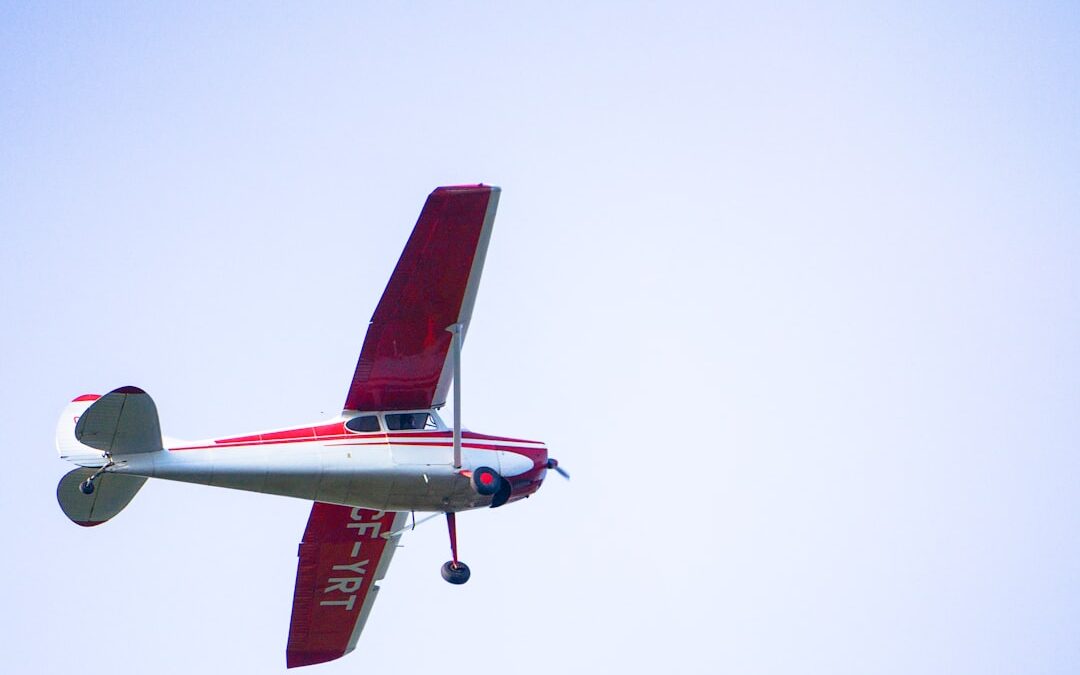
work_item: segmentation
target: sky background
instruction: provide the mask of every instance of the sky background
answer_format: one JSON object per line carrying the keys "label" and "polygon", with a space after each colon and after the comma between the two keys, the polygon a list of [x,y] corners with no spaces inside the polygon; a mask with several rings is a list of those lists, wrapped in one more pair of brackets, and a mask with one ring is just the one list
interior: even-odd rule
{"label": "sky background", "polygon": [[152,480],[113,522],[88,530],[70,524],[55,503],[54,485],[69,468],[53,451],[55,421],[70,398],[133,383],[155,396],[166,435],[195,439],[326,419],[340,410],[368,320],[425,198],[436,185],[483,181],[504,189],[465,354],[465,424],[474,430],[545,440],[574,480],[551,479],[527,503],[460,516],[460,547],[474,574],[466,587],[444,584],[437,570],[449,552],[439,520],[406,535],[355,653],[309,672],[714,673],[1075,673],[1080,666],[1080,273],[1080,9],[1075,3],[907,3],[729,6],[718,3],[479,3],[447,2],[247,4],[0,2],[0,417],[8,461],[0,503],[1,648],[7,672],[154,673],[282,672],[298,543],[310,508],[302,501]]}

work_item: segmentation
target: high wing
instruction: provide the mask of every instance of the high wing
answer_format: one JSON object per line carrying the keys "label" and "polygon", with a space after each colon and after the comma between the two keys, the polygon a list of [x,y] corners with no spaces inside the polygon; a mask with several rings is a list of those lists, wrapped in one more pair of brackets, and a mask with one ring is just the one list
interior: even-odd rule
{"label": "high wing", "polygon": [[452,375],[451,359],[447,358],[453,335],[445,329],[461,323],[463,339],[470,320],[500,193],[497,187],[477,185],[438,188],[430,194],[371,320],[344,407],[348,411],[411,409],[440,406],[445,402]]}
{"label": "high wing", "polygon": [[287,667],[292,668],[320,663],[339,658],[353,650],[379,590],[375,583],[384,577],[400,536],[397,532],[404,526],[407,514],[403,512],[387,512],[314,502],[298,553],[299,557],[287,649]]}

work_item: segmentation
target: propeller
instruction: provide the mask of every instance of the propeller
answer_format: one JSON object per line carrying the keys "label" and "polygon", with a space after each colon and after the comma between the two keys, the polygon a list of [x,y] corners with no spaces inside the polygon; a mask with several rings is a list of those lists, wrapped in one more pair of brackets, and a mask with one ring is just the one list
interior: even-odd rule
{"label": "propeller", "polygon": [[553,458],[549,458],[547,461],[547,469],[551,469],[555,470],[558,474],[568,480],[570,479],[570,474],[564,469],[559,466],[559,462]]}

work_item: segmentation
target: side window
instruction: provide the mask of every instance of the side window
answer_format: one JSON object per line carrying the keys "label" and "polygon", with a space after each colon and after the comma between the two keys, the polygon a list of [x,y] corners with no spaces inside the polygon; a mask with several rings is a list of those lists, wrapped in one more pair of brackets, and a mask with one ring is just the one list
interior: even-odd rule
{"label": "side window", "polygon": [[428,413],[396,413],[384,415],[389,430],[421,430],[427,428],[436,428]]}
{"label": "side window", "polygon": [[378,432],[380,428],[378,417],[374,415],[363,416],[355,417],[347,421],[345,425],[346,429],[355,432]]}

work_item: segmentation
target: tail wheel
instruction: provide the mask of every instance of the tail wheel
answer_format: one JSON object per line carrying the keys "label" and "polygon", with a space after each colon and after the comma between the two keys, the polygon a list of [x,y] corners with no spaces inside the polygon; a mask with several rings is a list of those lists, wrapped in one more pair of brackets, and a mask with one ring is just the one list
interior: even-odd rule
{"label": "tail wheel", "polygon": [[82,493],[86,495],[90,495],[94,492],[95,488],[93,481],[88,479],[79,484],[79,489]]}
{"label": "tail wheel", "polygon": [[466,583],[469,579],[471,575],[470,570],[466,564],[462,562],[447,561],[441,568],[441,574],[444,580],[452,584],[459,585]]}

